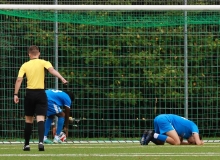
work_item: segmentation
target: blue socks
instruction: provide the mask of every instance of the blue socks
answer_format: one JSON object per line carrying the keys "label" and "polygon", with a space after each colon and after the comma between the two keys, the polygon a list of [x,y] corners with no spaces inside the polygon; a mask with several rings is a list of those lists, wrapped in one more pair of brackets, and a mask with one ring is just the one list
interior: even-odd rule
{"label": "blue socks", "polygon": [[[56,133],[59,137],[60,132],[62,131],[65,119],[64,117],[58,117],[57,127],[56,129]],[[47,137],[50,129],[51,129],[51,124],[53,120],[54,119],[48,118],[47,118],[45,123],[45,127],[44,136]]]}
{"label": "blue socks", "polygon": [[166,135],[159,134],[155,133],[154,136],[154,138],[159,140],[163,142],[165,142],[168,136]]}
{"label": "blue socks", "polygon": [[48,134],[48,133],[51,128],[51,124],[53,120],[54,119],[48,118],[47,118],[45,123],[45,127],[44,136],[46,136],[47,138]]}
{"label": "blue socks", "polygon": [[58,122],[57,124],[56,135],[60,136],[59,135],[63,128],[64,122],[65,121],[64,117],[58,117]]}

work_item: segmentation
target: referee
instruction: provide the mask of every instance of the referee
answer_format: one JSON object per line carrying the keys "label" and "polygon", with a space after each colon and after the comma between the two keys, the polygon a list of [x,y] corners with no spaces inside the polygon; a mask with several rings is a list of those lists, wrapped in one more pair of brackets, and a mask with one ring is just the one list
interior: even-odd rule
{"label": "referee", "polygon": [[59,78],[64,84],[68,82],[61,76],[59,72],[55,70],[50,62],[45,60],[39,59],[40,53],[38,46],[33,45],[31,46],[30,46],[28,50],[28,54],[30,59],[29,61],[24,63],[20,68],[17,79],[15,83],[14,96],[14,101],[15,103],[19,103],[19,99],[18,94],[24,75],[26,76],[27,80],[26,97],[25,95],[24,101],[25,123],[24,134],[24,138],[25,140],[23,150],[26,151],[30,151],[29,140],[30,142],[30,137],[32,133],[32,129],[34,117],[35,114],[36,116],[38,129],[39,141],[38,147],[39,151],[44,151],[43,139],[44,137],[44,124],[45,116],[47,112],[47,97],[45,91],[44,83],[45,77],[45,69],[46,69],[53,75]]}

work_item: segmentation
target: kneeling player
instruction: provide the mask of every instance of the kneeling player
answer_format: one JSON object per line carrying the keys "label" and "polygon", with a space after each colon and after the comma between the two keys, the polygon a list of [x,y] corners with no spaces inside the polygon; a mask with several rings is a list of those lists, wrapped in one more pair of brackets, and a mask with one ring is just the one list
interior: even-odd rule
{"label": "kneeling player", "polygon": [[[140,143],[143,145],[147,145],[151,141],[156,144],[163,144],[166,142],[172,145],[185,145],[190,144],[199,145],[203,145],[204,143],[201,139],[197,125],[192,121],[180,116],[172,114],[162,114],[157,116],[154,120],[154,131],[149,131],[144,133],[141,139]],[[183,141],[183,139],[187,139],[187,142]]]}

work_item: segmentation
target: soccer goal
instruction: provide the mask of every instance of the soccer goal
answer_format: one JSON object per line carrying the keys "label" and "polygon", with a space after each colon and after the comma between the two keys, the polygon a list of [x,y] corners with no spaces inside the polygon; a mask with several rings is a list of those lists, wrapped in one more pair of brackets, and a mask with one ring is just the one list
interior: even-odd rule
{"label": "soccer goal", "polygon": [[[71,116],[73,120],[69,127],[69,135],[67,140],[71,142],[92,141],[125,141],[138,142],[144,129],[153,129],[153,118],[159,114],[166,113],[177,114],[188,118],[196,123],[205,138],[217,139],[220,135],[219,126],[220,115],[219,111],[220,93],[219,85],[220,41],[220,5],[26,5],[22,4],[8,5],[0,4],[0,60],[1,64],[0,103],[0,140],[5,143],[23,142],[23,130],[24,122],[23,101],[25,94],[26,78],[19,91],[20,103],[16,106],[13,101],[14,84],[21,64],[28,60],[27,49],[30,45],[39,45],[42,59],[51,61],[53,65],[69,82],[66,87],[50,75],[46,73],[46,88],[66,89],[74,91],[75,99],[72,105]],[[37,136],[36,121],[34,123],[34,131],[32,135],[33,143]]]}

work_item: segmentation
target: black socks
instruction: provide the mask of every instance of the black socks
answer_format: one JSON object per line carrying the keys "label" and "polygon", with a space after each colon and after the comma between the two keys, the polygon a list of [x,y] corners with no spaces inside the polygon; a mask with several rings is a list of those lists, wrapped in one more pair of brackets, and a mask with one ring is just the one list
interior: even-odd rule
{"label": "black socks", "polygon": [[24,136],[25,141],[25,145],[29,145],[30,137],[32,133],[32,128],[33,124],[31,123],[25,123]]}
{"label": "black socks", "polygon": [[44,121],[39,121],[38,124],[38,131],[39,139],[39,143],[42,142],[43,144],[44,134],[44,129],[45,131],[44,125]]}
{"label": "black socks", "polygon": [[[25,141],[25,145],[29,145],[30,137],[32,133],[32,128],[33,124],[31,123],[25,123],[24,136]],[[43,144],[44,134],[44,121],[39,121],[38,124],[38,131],[39,139],[39,143],[42,142]]]}

